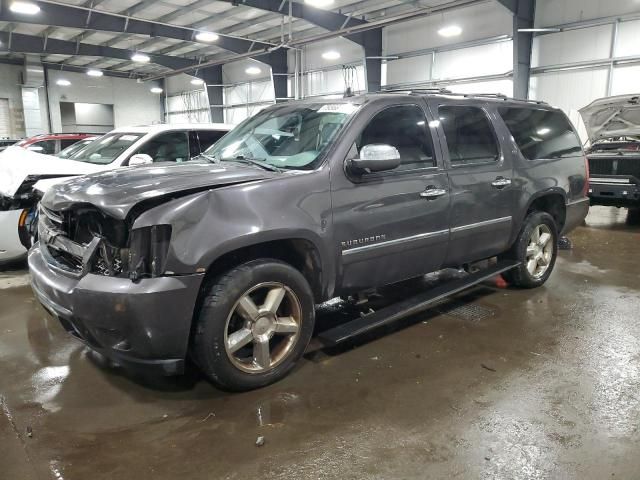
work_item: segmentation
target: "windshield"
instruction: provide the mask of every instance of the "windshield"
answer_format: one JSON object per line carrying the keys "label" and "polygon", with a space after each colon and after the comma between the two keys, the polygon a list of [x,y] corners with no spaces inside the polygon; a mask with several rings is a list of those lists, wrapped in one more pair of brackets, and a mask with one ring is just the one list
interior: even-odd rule
{"label": "windshield", "polygon": [[108,164],[112,162],[121,154],[145,134],[139,133],[110,133],[92,142],[88,145],[69,157],[70,159],[80,161],[96,164]]}
{"label": "windshield", "polygon": [[77,153],[82,149],[92,142],[96,138],[91,138],[89,139],[81,140],[69,146],[58,153],[57,156],[61,158],[69,158]]}
{"label": "windshield", "polygon": [[212,157],[219,161],[258,160],[279,168],[290,169],[314,169],[323,152],[335,137],[351,114],[357,110],[358,105],[346,103],[316,104],[292,104],[279,106],[265,110],[246,120],[210,148],[205,151],[205,155]]}

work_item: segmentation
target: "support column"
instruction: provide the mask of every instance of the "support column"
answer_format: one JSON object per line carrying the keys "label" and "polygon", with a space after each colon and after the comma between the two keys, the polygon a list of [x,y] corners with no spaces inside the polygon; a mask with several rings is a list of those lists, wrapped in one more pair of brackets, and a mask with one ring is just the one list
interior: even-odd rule
{"label": "support column", "polygon": [[287,57],[287,49],[281,48],[259,58],[259,60],[271,66],[272,82],[274,87],[276,103],[287,101],[289,99],[287,85],[288,74]]}
{"label": "support column", "polygon": [[210,109],[211,122],[218,123],[224,123],[223,94],[222,65],[215,65],[198,70],[197,77],[198,77],[205,81]]}
{"label": "support column", "polygon": [[514,70],[513,74],[514,90],[514,97],[526,99],[529,97],[529,91],[531,60],[533,33],[527,32],[519,32],[519,29],[530,29],[534,27],[535,4],[535,0],[518,0],[517,2],[513,17],[513,40]]}
{"label": "support column", "polygon": [[365,60],[364,64],[365,66],[366,92],[376,92],[381,90],[382,40],[382,29],[376,29],[363,32],[362,39],[362,43],[364,51]]}

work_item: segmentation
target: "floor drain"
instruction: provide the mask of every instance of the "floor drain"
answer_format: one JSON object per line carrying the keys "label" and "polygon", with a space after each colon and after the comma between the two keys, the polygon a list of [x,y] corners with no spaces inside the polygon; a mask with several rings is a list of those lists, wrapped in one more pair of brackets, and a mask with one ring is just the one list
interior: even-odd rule
{"label": "floor drain", "polygon": [[477,304],[457,302],[450,302],[438,308],[439,313],[444,314],[468,321],[477,322],[492,316],[496,313],[494,310]]}

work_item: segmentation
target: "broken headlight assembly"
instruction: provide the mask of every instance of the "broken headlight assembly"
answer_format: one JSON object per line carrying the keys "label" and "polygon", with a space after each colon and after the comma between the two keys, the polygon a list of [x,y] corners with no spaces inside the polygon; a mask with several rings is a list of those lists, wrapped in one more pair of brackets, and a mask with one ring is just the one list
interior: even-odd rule
{"label": "broken headlight assembly", "polygon": [[165,271],[166,263],[171,237],[171,225],[155,225],[153,226],[140,228],[132,230],[129,237],[129,246],[127,254],[127,271],[129,278],[133,281],[146,277],[156,277],[162,275]]}

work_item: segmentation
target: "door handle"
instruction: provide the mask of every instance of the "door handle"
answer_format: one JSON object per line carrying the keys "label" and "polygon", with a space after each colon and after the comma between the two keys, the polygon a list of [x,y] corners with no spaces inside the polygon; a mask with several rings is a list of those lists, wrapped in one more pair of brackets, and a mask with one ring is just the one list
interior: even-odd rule
{"label": "door handle", "polygon": [[426,188],[426,190],[420,193],[420,197],[424,198],[428,200],[436,199],[437,198],[447,194],[447,190],[430,186]]}
{"label": "door handle", "polygon": [[501,189],[511,185],[512,182],[511,179],[506,178],[502,177],[497,177],[491,184],[494,188]]}

